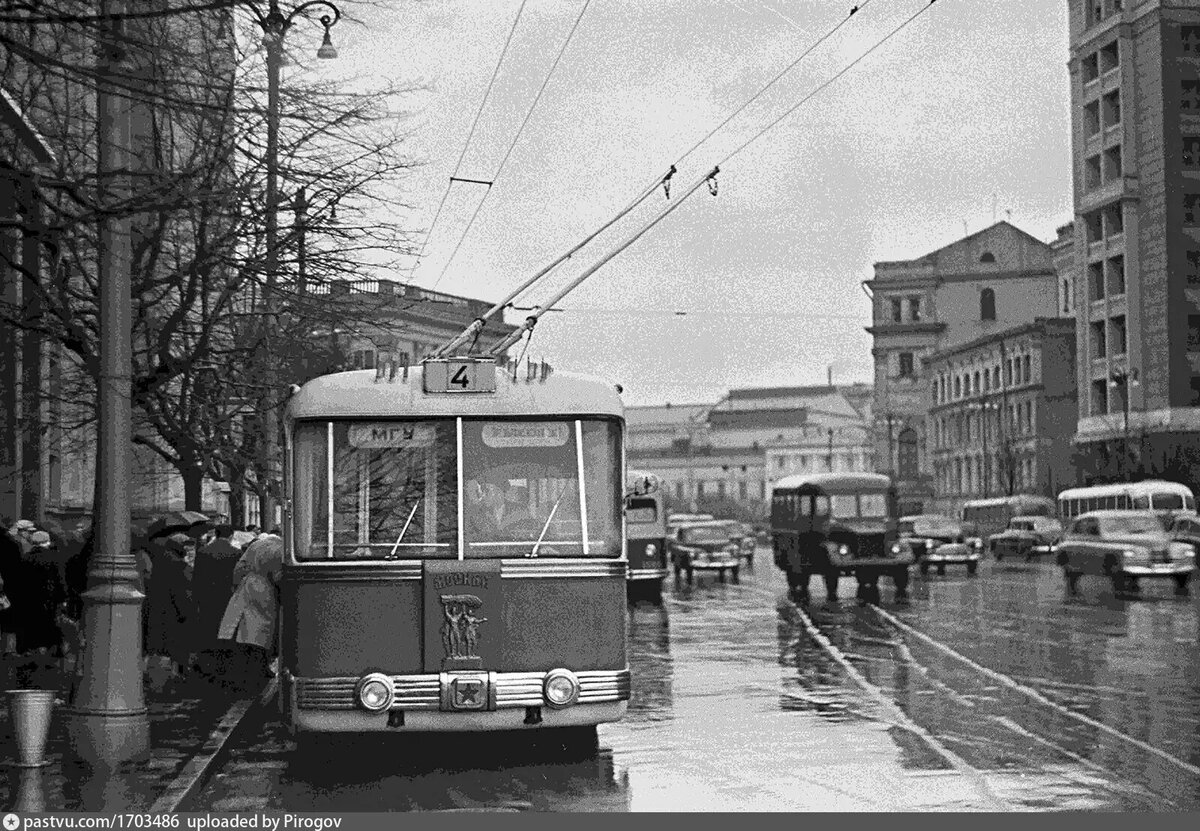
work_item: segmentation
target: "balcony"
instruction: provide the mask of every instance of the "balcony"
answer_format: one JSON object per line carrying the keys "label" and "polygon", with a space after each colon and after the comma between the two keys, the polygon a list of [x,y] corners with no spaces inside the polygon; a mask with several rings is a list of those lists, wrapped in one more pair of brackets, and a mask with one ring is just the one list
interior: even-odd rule
{"label": "balcony", "polygon": [[1083,192],[1080,196],[1076,209],[1077,214],[1088,213],[1106,204],[1118,200],[1140,200],[1139,181],[1136,176],[1125,175],[1106,182],[1094,189]]}

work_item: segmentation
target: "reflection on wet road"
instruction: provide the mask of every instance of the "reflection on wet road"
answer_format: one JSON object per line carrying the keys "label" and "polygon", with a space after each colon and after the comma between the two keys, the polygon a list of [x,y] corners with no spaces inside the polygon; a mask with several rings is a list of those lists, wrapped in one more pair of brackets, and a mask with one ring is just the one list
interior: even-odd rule
{"label": "reflection on wet road", "polygon": [[1196,810],[1200,805],[1200,664],[1197,601],[1150,586],[1141,598],[1116,599],[1098,586],[1085,586],[1077,598],[1065,595],[1060,574],[1050,564],[985,563],[976,577],[953,573],[914,578],[910,602],[897,606],[886,591],[881,611],[849,599],[799,609],[786,599],[782,576],[762,549],[738,585],[700,577],[694,586],[667,584],[661,603],[637,602],[628,606],[633,697],[625,720],[599,728],[599,752],[508,739],[387,737],[321,746],[297,745],[273,722],[241,737],[226,764],[201,793],[196,806],[211,809],[368,810],[759,811],[1026,810]]}

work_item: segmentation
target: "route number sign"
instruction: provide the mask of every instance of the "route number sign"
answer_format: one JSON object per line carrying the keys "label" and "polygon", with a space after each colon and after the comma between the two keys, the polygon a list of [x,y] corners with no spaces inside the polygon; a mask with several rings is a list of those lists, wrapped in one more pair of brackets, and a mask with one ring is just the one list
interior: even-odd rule
{"label": "route number sign", "polygon": [[494,392],[496,388],[496,364],[494,359],[479,360],[469,359],[447,359],[425,361],[423,376],[425,393],[469,393]]}

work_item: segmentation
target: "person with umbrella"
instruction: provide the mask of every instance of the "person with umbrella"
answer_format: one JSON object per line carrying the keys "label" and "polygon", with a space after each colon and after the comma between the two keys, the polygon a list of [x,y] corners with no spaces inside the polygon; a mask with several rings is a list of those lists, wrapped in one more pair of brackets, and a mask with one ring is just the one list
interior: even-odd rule
{"label": "person with umbrella", "polygon": [[179,676],[189,667],[192,648],[191,629],[195,615],[190,583],[189,548],[194,551],[195,541],[186,534],[176,532],[151,537],[152,577],[146,590],[145,656],[164,656],[170,659],[173,674]]}
{"label": "person with umbrella", "polygon": [[219,638],[228,642],[239,658],[240,667],[234,676],[241,686],[252,686],[270,675],[270,664],[276,645],[278,609],[278,589],[283,567],[283,541],[279,536],[267,534],[252,542],[238,560],[233,573],[236,588],[225,610],[218,633]]}

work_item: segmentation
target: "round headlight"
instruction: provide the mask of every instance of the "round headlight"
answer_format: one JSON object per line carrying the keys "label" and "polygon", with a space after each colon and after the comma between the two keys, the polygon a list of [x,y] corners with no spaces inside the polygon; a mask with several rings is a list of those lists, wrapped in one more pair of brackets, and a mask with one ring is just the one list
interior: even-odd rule
{"label": "round headlight", "polygon": [[845,544],[840,545],[838,550],[840,555],[845,556],[849,554],[849,547]]}
{"label": "round headlight", "polygon": [[645,552],[646,557],[652,557],[656,555],[657,551],[657,547],[652,543],[646,545]]}
{"label": "round headlight", "polygon": [[891,546],[891,553],[896,554],[900,554],[902,550],[902,546],[898,543],[896,543]]}
{"label": "round headlight", "polygon": [[937,541],[933,539],[926,539],[925,542],[926,548],[931,550],[937,547],[938,545]]}
{"label": "round headlight", "polygon": [[394,699],[393,684],[389,677],[381,673],[373,673],[360,679],[356,688],[356,697],[360,706],[366,710],[374,713],[381,712],[390,708]]}
{"label": "round headlight", "polygon": [[570,706],[577,701],[580,690],[579,682],[574,673],[565,669],[555,669],[548,672],[544,682],[544,694],[549,707],[560,708]]}
{"label": "round headlight", "polygon": [[1126,550],[1122,552],[1123,557],[1128,558],[1134,558],[1137,556],[1137,552],[1133,550]]}

